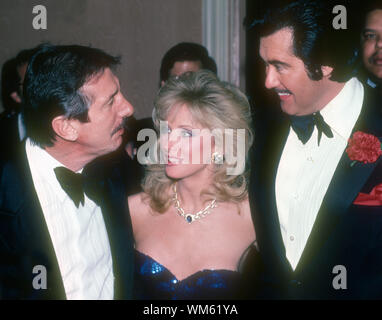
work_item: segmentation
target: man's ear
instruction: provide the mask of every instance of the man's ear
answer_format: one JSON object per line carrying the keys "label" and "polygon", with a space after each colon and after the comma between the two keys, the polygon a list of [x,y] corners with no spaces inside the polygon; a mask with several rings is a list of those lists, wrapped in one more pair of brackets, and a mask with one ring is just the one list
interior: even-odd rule
{"label": "man's ear", "polygon": [[60,137],[65,140],[71,141],[75,141],[76,140],[78,136],[78,132],[76,127],[74,124],[75,119],[69,119],[62,115],[61,116],[55,117],[52,121],[52,127],[56,134]]}
{"label": "man's ear", "polygon": [[329,66],[322,66],[321,68],[323,76],[325,77],[329,77],[331,74],[333,70],[333,68]]}

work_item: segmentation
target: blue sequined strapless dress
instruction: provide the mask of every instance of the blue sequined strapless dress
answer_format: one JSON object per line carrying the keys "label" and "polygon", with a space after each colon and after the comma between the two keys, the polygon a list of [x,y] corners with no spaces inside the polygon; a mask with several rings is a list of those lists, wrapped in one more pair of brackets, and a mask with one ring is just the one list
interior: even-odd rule
{"label": "blue sequined strapless dress", "polygon": [[134,298],[148,300],[177,300],[206,299],[210,300],[233,299],[237,299],[242,284],[243,278],[242,274],[237,271],[223,270],[205,270],[199,271],[180,281],[165,267],[150,257],[136,250],[135,257]]}

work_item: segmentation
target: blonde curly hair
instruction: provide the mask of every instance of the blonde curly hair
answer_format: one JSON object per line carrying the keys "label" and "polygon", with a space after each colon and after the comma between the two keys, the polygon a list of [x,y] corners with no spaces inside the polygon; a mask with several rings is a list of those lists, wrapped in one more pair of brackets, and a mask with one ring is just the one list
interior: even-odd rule
{"label": "blonde curly hair", "polygon": [[[247,154],[253,142],[252,119],[249,103],[245,95],[237,88],[229,83],[220,81],[212,72],[204,70],[196,72],[188,72],[176,78],[170,78],[159,91],[154,103],[153,118],[155,128],[159,134],[160,121],[165,121],[172,107],[182,105],[186,105],[194,120],[209,130],[220,129],[232,129],[233,150],[237,150],[237,129],[245,129],[245,168],[241,174],[233,175],[228,175],[227,170],[231,165],[225,161],[221,164],[214,165],[212,186],[207,189],[201,191],[201,195],[207,195],[207,201],[215,197],[219,202],[233,202],[238,204],[247,198],[247,189],[249,170]],[[170,206],[173,192],[172,187],[176,182],[165,174],[165,164],[154,164],[147,167],[142,186],[152,210],[161,213],[165,212]]]}

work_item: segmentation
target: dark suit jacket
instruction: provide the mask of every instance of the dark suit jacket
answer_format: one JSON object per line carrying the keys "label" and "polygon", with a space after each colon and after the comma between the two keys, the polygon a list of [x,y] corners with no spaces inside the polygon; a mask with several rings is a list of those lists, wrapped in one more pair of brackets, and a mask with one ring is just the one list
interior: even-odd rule
{"label": "dark suit jacket", "polygon": [[[0,299],[66,299],[62,280],[57,260],[40,204],[35,191],[25,151],[25,146],[23,143],[17,152],[1,156],[0,163]],[[94,166],[90,165],[84,169],[84,173],[87,177],[87,187],[93,199],[100,204],[109,238],[113,262],[115,299],[130,299],[132,294],[133,266],[133,238],[130,217],[126,215],[126,194],[108,178],[109,172],[106,166],[104,170],[98,165]],[[47,271],[47,289],[35,290],[32,285],[33,278],[37,275],[32,273],[33,268],[38,265],[44,265]]]}
{"label": "dark suit jacket", "polygon": [[[344,151],[320,208],[305,248],[294,272],[285,254],[276,205],[275,194],[275,180],[279,162],[289,131],[289,123],[284,115],[273,116],[272,113],[263,112],[257,116],[256,123],[259,123],[256,141],[252,151],[252,170],[249,194],[252,214],[263,264],[260,279],[260,293],[255,297],[259,298],[284,299],[355,299],[382,298],[382,207],[371,207],[352,204],[359,192],[369,193],[375,185],[382,184],[382,157],[375,163],[350,166],[351,162]],[[365,88],[365,96],[362,111],[353,131],[361,131],[372,134],[382,139],[382,127],[381,104],[374,92]],[[337,264],[346,267],[346,289],[334,289],[333,281],[337,274],[333,273],[333,269]]]}
{"label": "dark suit jacket", "polygon": [[14,152],[20,143],[19,131],[18,126],[18,114],[8,114],[4,113],[0,115],[0,149],[2,153]]}

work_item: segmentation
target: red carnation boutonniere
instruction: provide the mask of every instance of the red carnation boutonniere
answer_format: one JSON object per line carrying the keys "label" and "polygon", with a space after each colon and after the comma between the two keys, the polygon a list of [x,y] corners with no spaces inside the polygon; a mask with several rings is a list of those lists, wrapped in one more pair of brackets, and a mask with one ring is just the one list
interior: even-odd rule
{"label": "red carnation boutonniere", "polygon": [[[348,147],[346,151],[349,157],[353,161],[350,166],[353,166],[357,162],[368,163],[372,163],[376,162],[378,158],[382,155],[382,145],[378,138],[372,135],[358,131],[353,134],[353,137],[349,139],[348,143]],[[364,193],[359,193],[353,204],[367,206],[382,206],[382,184],[381,184],[374,187],[372,191],[368,194]]]}
{"label": "red carnation boutonniere", "polygon": [[382,145],[378,138],[373,135],[369,134],[359,131],[358,131],[353,134],[353,137],[348,140],[348,146],[346,150],[349,157],[353,161],[351,164],[352,167],[356,162],[361,162],[365,164],[372,163],[376,162],[378,158],[382,155]]}

